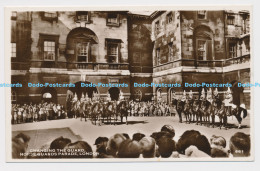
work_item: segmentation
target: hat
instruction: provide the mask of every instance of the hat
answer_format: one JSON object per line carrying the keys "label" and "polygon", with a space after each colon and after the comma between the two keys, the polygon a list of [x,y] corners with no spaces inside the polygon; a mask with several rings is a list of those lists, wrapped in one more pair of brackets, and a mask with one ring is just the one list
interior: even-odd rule
{"label": "hat", "polygon": [[170,125],[164,125],[161,129],[161,131],[164,131],[169,133],[174,137],[175,136],[175,132],[174,128]]}
{"label": "hat", "polygon": [[141,133],[135,133],[133,136],[132,140],[139,141],[144,137],[145,137],[145,135]]}
{"label": "hat", "polygon": [[99,137],[95,140],[95,144],[93,145],[97,145],[102,143],[103,142],[107,142],[108,140],[108,138],[106,137]]}

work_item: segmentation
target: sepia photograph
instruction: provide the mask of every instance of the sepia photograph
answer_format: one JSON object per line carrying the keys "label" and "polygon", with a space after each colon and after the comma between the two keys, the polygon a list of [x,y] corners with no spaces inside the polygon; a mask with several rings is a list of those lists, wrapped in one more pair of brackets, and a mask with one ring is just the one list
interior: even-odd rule
{"label": "sepia photograph", "polygon": [[93,162],[200,161],[254,161],[253,87],[260,86],[252,82],[251,33],[251,6],[200,7],[189,6],[189,8],[173,7],[158,8],[148,7],[138,11],[134,8],[99,8],[23,7],[5,7],[5,70],[6,82],[0,86],[6,88],[6,158],[7,162]]}

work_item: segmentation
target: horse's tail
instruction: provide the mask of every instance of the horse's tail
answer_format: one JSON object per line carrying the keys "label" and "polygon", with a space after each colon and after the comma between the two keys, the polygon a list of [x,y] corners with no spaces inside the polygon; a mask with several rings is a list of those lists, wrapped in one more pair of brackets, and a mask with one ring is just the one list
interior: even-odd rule
{"label": "horse's tail", "polygon": [[242,117],[245,118],[247,115],[247,110],[244,108],[240,107],[241,109],[241,115],[243,111],[243,113]]}

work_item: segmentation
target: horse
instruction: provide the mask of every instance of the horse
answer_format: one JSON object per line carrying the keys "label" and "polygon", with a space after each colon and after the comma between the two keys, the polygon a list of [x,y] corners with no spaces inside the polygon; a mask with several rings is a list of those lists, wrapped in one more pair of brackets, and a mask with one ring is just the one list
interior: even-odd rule
{"label": "horse", "polygon": [[218,98],[214,98],[212,104],[211,120],[212,127],[214,128],[215,126],[215,117],[218,113],[219,109],[220,110],[222,103],[222,101]]}
{"label": "horse", "polygon": [[[100,121],[101,115],[103,112],[103,105],[101,103],[95,102],[97,103],[94,103],[91,109],[92,113],[91,114],[92,124],[94,120],[95,124],[95,126],[97,121]],[[99,126],[101,126],[101,123],[99,122]]]}
{"label": "horse", "polygon": [[224,129],[227,129],[227,115],[228,117],[227,111],[228,113],[226,106],[225,108],[225,104],[221,102],[221,104],[219,108],[216,113],[216,114],[219,118],[220,123],[219,125],[219,129],[223,128],[222,127],[222,126],[226,128]]}
{"label": "horse", "polygon": [[85,109],[86,111],[86,106],[85,102],[81,102],[79,110],[80,116],[80,121],[82,121],[82,118],[85,118],[85,123],[87,120],[86,121],[86,116]]}
{"label": "horse", "polygon": [[121,124],[123,121],[123,117],[127,118],[126,119],[126,125],[128,125],[127,117],[128,115],[128,105],[127,101],[122,101],[118,104],[117,109],[117,111],[120,115],[121,120]]}
{"label": "horse", "polygon": [[184,107],[185,102],[180,100],[179,98],[178,100],[176,99],[173,100],[173,105],[177,106],[176,107],[176,110],[179,116],[179,122],[182,123],[182,114]]}
{"label": "horse", "polygon": [[103,121],[106,116],[107,120],[107,122],[108,122],[110,118],[110,125],[112,123],[111,120],[113,119],[111,119],[113,115],[114,115],[116,111],[115,112],[116,109],[114,104],[112,103],[114,102],[109,102],[105,105],[104,110],[103,117]]}
{"label": "horse", "polygon": [[210,116],[212,111],[212,107],[210,102],[207,100],[205,99],[201,101],[201,104],[200,109],[201,115],[203,119],[204,125],[209,127],[210,125]]}
{"label": "horse", "polygon": [[186,119],[186,123],[191,123],[192,108],[192,104],[191,101],[186,101],[184,105],[183,113],[184,113]]}
{"label": "horse", "polygon": [[201,112],[199,111],[200,107],[200,101],[196,99],[193,101],[192,110],[193,118],[193,122],[195,122],[195,116],[196,118],[196,124],[197,126],[199,122],[199,118],[201,122],[201,115],[200,117]]}
{"label": "horse", "polygon": [[231,109],[231,115],[234,115],[235,116],[237,120],[239,125],[238,124],[238,129],[241,129],[241,123],[243,118],[246,118],[247,114],[247,110],[244,108],[240,106],[234,105]]}

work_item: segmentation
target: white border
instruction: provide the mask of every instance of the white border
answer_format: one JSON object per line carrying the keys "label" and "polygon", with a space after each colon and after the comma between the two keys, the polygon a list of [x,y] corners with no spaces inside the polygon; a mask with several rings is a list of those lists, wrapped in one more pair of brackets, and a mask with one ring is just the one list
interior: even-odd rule
{"label": "white border", "polygon": [[[31,164],[29,168],[28,165],[9,164],[3,163],[5,159],[5,153],[4,155],[5,147],[4,141],[5,140],[1,139],[0,150],[2,151],[0,156],[1,162],[1,168],[6,169],[14,168],[15,169],[20,170],[25,167],[28,170],[35,170],[35,169],[39,170],[54,169],[52,168],[58,165],[60,169],[67,170],[75,169],[80,170],[85,170],[87,166],[89,170],[90,169],[97,169],[96,166],[101,166],[103,170],[108,170],[112,168],[114,171],[119,166],[123,166],[125,170],[129,169],[130,170],[136,169],[136,167],[143,169],[148,166],[151,165],[154,170],[170,169],[183,170],[187,170],[199,168],[201,170],[217,170],[222,169],[227,170],[231,169],[240,170],[259,170],[259,163],[257,145],[259,141],[259,137],[256,132],[255,136],[256,152],[256,158],[255,162],[220,162],[214,163],[210,162],[187,163],[188,165],[182,162],[180,163],[177,162],[173,163],[134,163],[126,163],[124,164],[120,163],[105,164],[101,163],[97,164],[89,164],[85,167],[81,164],[46,164]],[[76,3],[78,6],[97,5],[113,5],[117,4],[132,5],[150,5],[152,4],[156,6],[159,4],[162,5],[168,5],[183,4],[187,5],[194,4],[194,1],[190,0],[183,0],[179,2],[168,1],[159,1],[151,0],[147,2],[139,1],[115,2],[114,0],[110,1],[104,1],[85,2],[78,0],[69,1],[64,0],[62,1],[48,0],[40,2],[38,1],[23,0],[19,0],[13,1],[9,0],[8,2],[0,2],[2,18],[1,23],[1,28],[0,33],[2,38],[6,34],[3,30],[4,23],[3,22],[3,6],[29,6],[27,5],[54,6],[60,5],[75,6]],[[260,5],[257,0],[253,1],[239,0],[234,1],[230,0],[223,1],[223,0],[218,1],[218,0],[209,1],[205,0],[200,0],[195,3],[206,4],[222,4],[235,6],[233,5],[238,4],[251,4],[255,5],[253,11],[254,20],[251,19],[252,27],[251,27],[254,31],[254,38],[251,33],[251,43],[257,45],[260,43],[260,39],[259,32],[260,28],[258,16],[260,16],[260,8],[256,6],[256,4]],[[1,56],[0,78],[1,82],[4,82],[4,48],[4,43],[2,39],[0,52]],[[255,130],[260,130],[260,119],[258,113],[259,109],[259,105],[256,105],[254,109],[256,115],[254,119],[255,125]],[[3,113],[0,117],[1,132],[2,138],[5,133],[5,123],[4,125],[5,117]],[[260,89],[256,88],[253,92],[255,96],[253,97],[251,102],[256,101],[259,99],[258,95],[260,95]],[[4,95],[4,89],[0,89],[0,96],[2,97],[0,103],[3,109],[5,108]],[[258,58],[254,58],[254,62],[251,64],[256,66],[254,69],[256,73],[259,71],[259,67],[257,67],[257,63],[260,62]],[[259,52],[256,47],[255,51],[251,50],[251,56],[260,56]],[[259,75],[254,74],[254,80],[257,81],[259,80]],[[252,69],[252,74],[254,73]]]}

